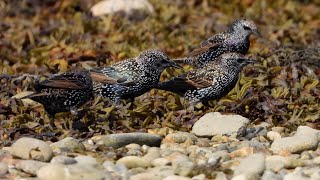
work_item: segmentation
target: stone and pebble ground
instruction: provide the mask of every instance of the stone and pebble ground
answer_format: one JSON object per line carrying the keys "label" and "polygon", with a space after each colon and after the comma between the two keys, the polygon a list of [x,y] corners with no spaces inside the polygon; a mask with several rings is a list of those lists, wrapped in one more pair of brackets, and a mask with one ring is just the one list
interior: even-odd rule
{"label": "stone and pebble ground", "polygon": [[3,147],[0,151],[0,179],[53,180],[98,180],[105,179],[156,180],[186,180],[190,179],[197,180],[213,179],[224,180],[230,179],[237,180],[249,180],[253,179],[272,180],[289,180],[320,179],[320,131],[306,126],[299,126],[296,132],[287,135],[283,127],[272,127],[267,123],[256,125],[250,124],[249,120],[239,115],[222,115],[218,113],[208,113],[197,121],[193,127],[192,132],[179,132],[168,128],[150,129],[148,133],[137,133],[102,135],[83,140],[68,137],[54,143],[26,137],[20,138],[10,147]]}

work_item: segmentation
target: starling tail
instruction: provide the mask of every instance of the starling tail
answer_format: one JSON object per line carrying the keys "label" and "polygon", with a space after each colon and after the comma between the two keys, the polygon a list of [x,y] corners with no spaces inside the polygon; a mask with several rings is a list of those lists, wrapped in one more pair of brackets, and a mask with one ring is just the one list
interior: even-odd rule
{"label": "starling tail", "polygon": [[207,63],[214,60],[221,55],[225,53],[231,52],[238,53],[245,55],[248,51],[250,46],[250,42],[249,38],[251,34],[256,34],[254,35],[261,36],[257,28],[253,21],[245,19],[238,19],[231,24],[225,32],[219,33],[202,42],[200,46],[196,48],[184,58],[174,59],[175,62],[188,64],[197,67],[203,67]]}
{"label": "starling tail", "polygon": [[191,102],[206,102],[210,100],[218,99],[224,96],[231,91],[234,87],[238,79],[240,72],[244,66],[254,61],[247,58],[240,54],[234,53],[227,53],[218,57],[216,60],[209,63],[205,66],[197,69],[192,70],[188,72],[163,83],[159,83],[156,88],[164,90],[171,91],[184,96],[188,100]]}
{"label": "starling tail", "polygon": [[34,87],[36,92],[30,95],[26,96],[20,99],[29,98],[42,104],[49,115],[53,118],[56,113],[65,112],[77,109],[79,107],[84,104],[88,101],[93,97],[93,90],[91,77],[88,74],[88,72],[69,72],[64,74],[55,75],[39,83],[36,83]]}

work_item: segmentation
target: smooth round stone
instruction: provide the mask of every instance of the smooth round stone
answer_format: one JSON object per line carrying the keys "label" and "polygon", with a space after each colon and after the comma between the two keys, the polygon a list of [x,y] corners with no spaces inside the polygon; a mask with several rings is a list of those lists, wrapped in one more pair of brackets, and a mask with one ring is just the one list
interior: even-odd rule
{"label": "smooth round stone", "polygon": [[78,162],[73,158],[66,156],[56,156],[52,158],[50,162],[52,164],[65,164],[63,165],[74,164]]}
{"label": "smooth round stone", "polygon": [[116,164],[116,166],[113,162],[109,161],[103,161],[105,162],[101,165],[108,171],[111,172],[120,176],[124,179],[128,179],[129,175],[128,170],[125,165],[121,164]]}
{"label": "smooth round stone", "polygon": [[190,179],[195,180],[206,180],[206,178],[205,174],[200,174],[195,176],[194,176]]}
{"label": "smooth round stone", "polygon": [[246,118],[242,116],[238,115],[222,115],[222,114],[218,112],[214,112],[212,113],[208,113],[201,117],[194,125],[191,132],[198,136],[202,137],[211,137],[217,135],[225,135],[235,137],[239,137],[243,136],[246,132],[246,128],[250,121]]}
{"label": "smooth round stone", "polygon": [[241,160],[239,166],[236,167],[234,173],[235,175],[246,174],[252,177],[256,177],[264,172],[265,168],[265,159],[264,155],[259,153],[260,154],[254,154],[247,157]]}
{"label": "smooth round stone", "polygon": [[154,166],[165,166],[170,164],[170,161],[168,159],[161,157],[162,158],[157,158],[152,161],[151,164]]}
{"label": "smooth round stone", "polygon": [[149,148],[147,153],[144,157],[143,155],[143,158],[149,161],[151,161],[160,157],[161,157],[160,150],[160,149],[156,147],[152,147],[150,148]]}
{"label": "smooth round stone", "polygon": [[162,178],[164,178],[175,174],[174,171],[171,166],[156,166],[158,167],[148,168],[146,172],[153,174]]}
{"label": "smooth round stone", "polygon": [[151,166],[151,165],[150,161],[144,159],[140,157],[134,156],[127,156],[122,158],[121,158],[115,163],[118,164],[122,164],[126,166],[126,167],[130,169],[131,168],[135,168],[139,167],[146,168],[150,166]]}
{"label": "smooth round stone", "polygon": [[8,165],[5,163],[0,162],[0,176],[3,175],[5,175],[8,171]]}
{"label": "smooth round stone", "polygon": [[29,160],[23,160],[19,161],[16,165],[16,168],[22,170],[24,172],[34,175],[36,175],[37,171],[41,168],[49,164],[44,162],[39,161]]}
{"label": "smooth round stone", "polygon": [[171,142],[180,143],[184,143],[188,140],[195,141],[197,140],[197,138],[194,134],[186,132],[178,132],[174,133],[171,133],[167,135],[164,139],[165,142]]}
{"label": "smooth round stone", "polygon": [[267,136],[270,140],[275,141],[273,140],[281,139],[281,137],[280,133],[274,131],[270,131],[267,133]]}
{"label": "smooth round stone", "polygon": [[64,165],[54,164],[50,164],[41,168],[37,171],[37,177],[42,180],[59,180],[57,179],[65,180],[66,178],[66,174],[65,167]]}
{"label": "smooth round stone", "polygon": [[53,143],[50,145],[54,151],[55,152],[59,153],[64,152],[81,152],[85,150],[85,146],[76,139],[71,137],[67,137],[57,142]]}
{"label": "smooth round stone", "polygon": [[141,148],[142,147],[138,144],[132,143],[133,144],[129,144],[125,146],[127,149],[131,149],[140,150]]}
{"label": "smooth round stone", "polygon": [[19,139],[14,143],[13,143],[10,150],[12,155],[22,159],[30,160],[29,159],[48,162],[49,161],[50,161],[53,156],[53,152],[50,146],[45,142],[41,140],[36,139],[32,138],[24,137]]}
{"label": "smooth round stone", "polygon": [[306,126],[299,126],[295,135],[291,137],[287,137],[275,140],[271,145],[271,149],[273,152],[278,154],[284,151],[286,151],[292,153],[298,153],[307,150],[316,150],[320,141],[320,131],[311,128]]}
{"label": "smooth round stone", "polygon": [[182,176],[172,175],[170,176],[169,176],[163,179],[164,180],[191,180],[191,178]]}
{"label": "smooth round stone", "polygon": [[135,143],[136,144],[143,145],[147,145],[151,147],[156,146],[154,147],[159,147],[162,139],[162,137],[158,135],[145,133],[123,133],[121,134],[115,134],[105,135],[101,140],[98,144],[103,144],[107,146],[108,147],[118,148],[123,147],[129,144]]}
{"label": "smooth round stone", "polygon": [[130,177],[130,180],[161,180],[162,178],[154,174],[148,173],[138,173],[140,174],[136,174]]}
{"label": "smooth round stone", "polygon": [[94,165],[98,165],[98,163],[96,159],[90,156],[78,156],[74,158],[77,162],[77,163],[82,164],[96,166]]}
{"label": "smooth round stone", "polygon": [[282,180],[281,176],[276,174],[269,170],[265,170],[267,171],[264,171],[263,176],[262,174],[261,180]]}

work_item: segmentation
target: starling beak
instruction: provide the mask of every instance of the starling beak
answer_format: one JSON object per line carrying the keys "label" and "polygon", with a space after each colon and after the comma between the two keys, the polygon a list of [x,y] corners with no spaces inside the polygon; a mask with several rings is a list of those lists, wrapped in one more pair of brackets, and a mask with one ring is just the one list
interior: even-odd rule
{"label": "starling beak", "polygon": [[88,101],[93,97],[92,88],[93,90],[91,77],[89,76],[87,72],[70,72],[66,73],[55,75],[39,83],[36,83],[34,87],[36,92],[30,95],[26,96],[20,99],[24,99],[28,98],[38,102],[42,104],[49,115],[53,118],[56,113],[69,111],[77,108],[84,104]]}
{"label": "starling beak", "polygon": [[254,60],[245,57],[241,54],[235,53],[227,53],[218,57],[216,60],[206,64],[206,66],[192,70],[168,81],[159,84],[156,88],[160,89],[174,92],[183,96],[191,102],[206,102],[210,100],[218,99],[224,96],[232,90],[236,84],[241,70],[245,66],[249,63],[254,62]]}
{"label": "starling beak", "polygon": [[250,20],[246,19],[238,19],[231,24],[225,32],[222,32],[215,35],[206,40],[207,41],[202,42],[200,46],[196,48],[184,58],[180,58],[175,60],[175,62],[188,64],[197,67],[203,67],[207,63],[213,61],[222,54],[230,52],[239,53],[245,55],[248,51],[250,46],[250,42],[249,38],[252,33],[260,37],[260,34],[254,22]]}
{"label": "starling beak", "polygon": [[127,59],[119,62],[108,67],[94,69],[90,70],[90,75],[93,81],[93,89],[94,93],[108,98],[110,100],[115,103],[119,103],[121,99],[127,99],[136,97],[141,95],[155,87],[158,84],[161,73],[168,67],[182,68],[181,66],[169,59],[169,58],[164,52],[156,50],[149,50],[141,53],[135,58]]}

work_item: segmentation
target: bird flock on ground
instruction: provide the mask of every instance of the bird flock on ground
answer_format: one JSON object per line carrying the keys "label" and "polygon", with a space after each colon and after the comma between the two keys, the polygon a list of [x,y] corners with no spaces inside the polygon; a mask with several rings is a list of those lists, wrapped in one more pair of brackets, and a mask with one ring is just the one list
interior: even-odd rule
{"label": "bird flock on ground", "polygon": [[[22,98],[29,98],[42,104],[49,116],[53,117],[56,113],[68,111],[75,111],[80,107],[96,96],[101,96],[106,98],[115,104],[120,104],[122,99],[131,99],[132,102],[135,97],[139,96],[149,91],[154,88],[173,92],[182,96],[189,101],[190,106],[200,102],[205,102],[223,97],[234,88],[238,80],[242,68],[248,64],[255,62],[255,60],[244,56],[248,51],[250,46],[250,35],[253,34],[260,36],[258,29],[254,22],[250,20],[242,18],[235,21],[230,25],[226,31],[214,35],[202,43],[184,58],[176,59],[171,59],[163,52],[159,50],[149,50],[141,52],[137,57],[124,60],[107,67],[101,67],[75,72],[69,72],[55,75],[41,82],[36,83],[34,87],[35,92]],[[161,73],[169,67],[184,69],[180,64],[188,64],[194,67],[194,69],[164,82],[159,82]]]}

